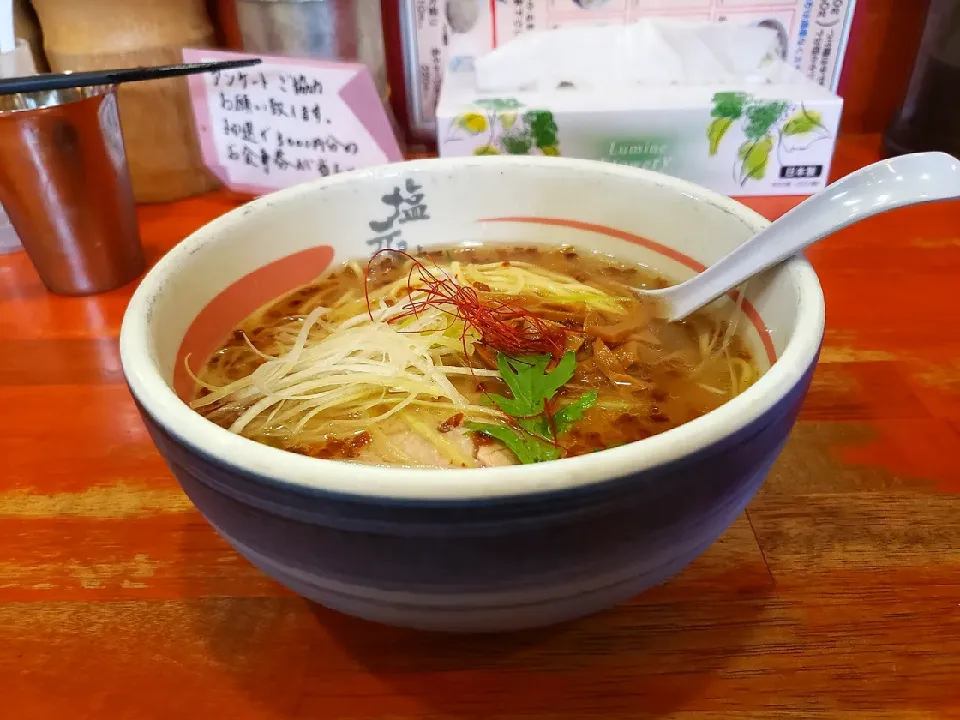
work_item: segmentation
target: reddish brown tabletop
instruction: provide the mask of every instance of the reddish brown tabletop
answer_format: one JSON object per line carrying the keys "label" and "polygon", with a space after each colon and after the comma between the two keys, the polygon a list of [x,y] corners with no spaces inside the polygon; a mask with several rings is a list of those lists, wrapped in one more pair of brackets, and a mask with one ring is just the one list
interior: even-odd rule
{"label": "reddish brown tabletop", "polygon": [[[374,626],[313,606],[261,575],[227,546],[194,511],[152,446],[123,384],[116,343],[130,287],[92,299],[60,298],[46,294],[24,255],[0,258],[0,717],[13,719],[254,718],[613,720],[622,718],[923,720],[960,716],[960,203],[903,210],[848,229],[809,252],[825,289],[828,310],[825,348],[801,419],[779,463],[748,511],[708,552],[672,581],[623,607],[565,626],[508,636],[471,638],[432,636]],[[236,205],[236,199],[224,194],[141,209],[144,242],[152,261],[195,228]],[[876,160],[877,137],[847,137],[839,147],[835,175]],[[795,201],[772,198],[749,203],[770,217]]]}

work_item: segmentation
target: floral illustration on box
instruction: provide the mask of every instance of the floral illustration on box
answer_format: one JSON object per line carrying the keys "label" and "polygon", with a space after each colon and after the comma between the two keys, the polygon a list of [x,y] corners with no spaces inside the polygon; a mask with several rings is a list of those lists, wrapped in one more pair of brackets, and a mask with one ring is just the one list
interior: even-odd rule
{"label": "floral illustration on box", "polygon": [[487,155],[510,154],[516,155],[539,154],[550,156],[560,156],[558,130],[552,111],[525,108],[518,100],[508,99],[479,99],[473,102],[470,107],[453,119],[445,143],[483,136],[483,143],[473,149],[473,155]]}
{"label": "floral illustration on box", "polygon": [[712,120],[708,126],[706,135],[709,142],[709,156],[715,156],[724,137],[735,122],[741,121],[745,140],[738,149],[736,162],[733,170],[735,178],[742,188],[751,179],[760,180],[765,177],[771,154],[775,148],[781,165],[789,164],[783,160],[785,154],[807,150],[816,142],[830,137],[830,133],[823,124],[821,113],[807,109],[801,104],[798,108],[783,100],[759,100],[747,93],[735,92],[724,92],[713,95]]}

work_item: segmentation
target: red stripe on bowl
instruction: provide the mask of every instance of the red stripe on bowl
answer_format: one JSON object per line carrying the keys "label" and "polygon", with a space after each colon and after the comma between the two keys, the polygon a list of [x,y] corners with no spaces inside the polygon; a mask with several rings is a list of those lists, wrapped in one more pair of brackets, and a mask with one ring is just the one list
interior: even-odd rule
{"label": "red stripe on bowl", "polygon": [[174,373],[174,390],[185,403],[191,400],[194,393],[194,383],[185,368],[185,359],[189,356],[191,369],[196,374],[213,352],[217,350],[234,327],[255,311],[274,299],[297,287],[312,282],[329,267],[335,255],[334,247],[324,245],[294,253],[257,269],[240,278],[218,294],[203,308],[188,328],[179,348]]}
{"label": "red stripe on bowl", "polygon": [[[694,259],[674,249],[643,237],[625,231],[596,224],[560,218],[513,216],[505,217],[485,218],[477,222],[523,223],[563,227],[591,232],[626,241],[643,247],[681,264],[698,273],[706,269],[706,266]],[[769,361],[772,365],[776,360],[776,354],[771,336],[756,308],[748,300],[744,299],[741,308],[756,329]],[[735,301],[739,298],[739,291],[732,291],[727,295]]]}

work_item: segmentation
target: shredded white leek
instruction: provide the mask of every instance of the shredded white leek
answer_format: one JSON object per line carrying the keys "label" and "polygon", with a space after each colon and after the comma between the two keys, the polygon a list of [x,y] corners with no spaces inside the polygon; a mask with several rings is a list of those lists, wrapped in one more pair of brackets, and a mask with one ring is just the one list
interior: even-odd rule
{"label": "shredded white leek", "polygon": [[[615,313],[624,313],[626,308],[625,300],[569,277],[525,262],[512,261],[506,267],[502,263],[464,264],[457,262],[427,267],[436,278],[450,277],[461,285],[488,287],[492,293],[506,295],[532,295],[558,303],[584,303],[587,308]],[[372,295],[373,300],[389,297],[393,298],[407,296],[408,284],[415,289],[423,286],[423,280],[415,273],[409,280],[406,275]]]}
{"label": "shredded white leek", "polygon": [[[450,316],[430,306],[417,317],[406,318],[398,327],[387,322],[405,310],[400,303],[389,308],[384,304],[373,312],[373,318],[365,312],[341,322],[333,330],[323,330],[319,325],[327,310],[318,307],[305,318],[289,351],[268,359],[248,376],[220,387],[206,385],[210,393],[191,402],[193,408],[200,409],[217,403],[237,414],[229,429],[237,434],[270,433],[273,428],[286,428],[298,432],[315,419],[332,426],[356,425],[365,427],[390,418],[411,406],[428,406],[475,414],[496,414],[496,410],[471,403],[452,384],[451,377],[474,374],[479,377],[497,377],[497,371],[465,367],[463,325],[452,331]],[[470,353],[474,339],[467,330],[466,349]]]}

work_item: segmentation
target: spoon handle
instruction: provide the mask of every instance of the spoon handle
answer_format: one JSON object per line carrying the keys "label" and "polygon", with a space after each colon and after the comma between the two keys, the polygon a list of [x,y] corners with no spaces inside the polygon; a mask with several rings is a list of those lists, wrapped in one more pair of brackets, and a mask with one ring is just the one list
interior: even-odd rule
{"label": "spoon handle", "polygon": [[868,217],[907,205],[960,198],[960,161],[948,154],[932,152],[906,155],[869,165],[843,178],[801,203],[749,240],[693,278],[675,286],[652,293],[668,303],[670,319],[679,320],[737,286],[750,277],[794,255],[813,243],[851,224]]}

